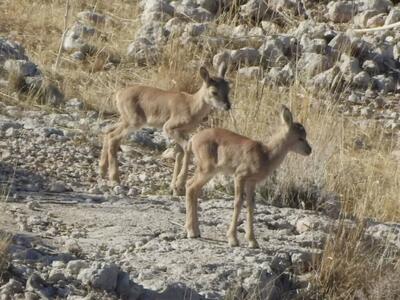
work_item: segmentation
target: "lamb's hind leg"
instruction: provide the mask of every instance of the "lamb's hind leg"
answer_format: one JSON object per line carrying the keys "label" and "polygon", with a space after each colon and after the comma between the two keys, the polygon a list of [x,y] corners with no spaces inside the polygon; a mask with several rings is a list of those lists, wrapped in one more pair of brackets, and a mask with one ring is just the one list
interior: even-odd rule
{"label": "lamb's hind leg", "polygon": [[251,248],[258,248],[259,246],[257,241],[255,238],[253,222],[254,220],[254,209],[255,203],[254,198],[255,184],[251,182],[247,182],[245,186],[245,197],[247,205],[247,223],[246,234],[245,236],[249,244],[250,249]]}
{"label": "lamb's hind leg", "polygon": [[172,178],[170,185],[170,189],[173,195],[173,196],[177,196],[181,195],[181,191],[178,189],[176,184],[178,176],[182,168],[182,163],[184,155],[184,153],[180,145],[176,144],[175,147],[174,154],[175,152],[175,160],[173,173]]}
{"label": "lamb's hind leg", "polygon": [[215,174],[211,172],[204,172],[198,167],[193,178],[188,181],[186,191],[186,219],[185,228],[187,232],[187,238],[195,238],[200,237],[200,233],[198,221],[198,197],[200,192],[202,188]]}
{"label": "lamb's hind leg", "polygon": [[113,131],[116,127],[115,126],[112,128],[108,129],[105,133],[103,138],[103,142],[102,149],[99,162],[99,173],[102,178],[106,178],[109,163],[108,158],[108,153],[109,137],[109,133]]}
{"label": "lamb's hind leg", "polygon": [[108,135],[108,158],[109,174],[109,178],[111,182],[119,183],[120,182],[118,166],[117,153],[120,146],[121,139],[129,132],[129,127],[130,127],[128,123],[121,122],[118,127],[111,131]]}
{"label": "lamb's hind leg", "polygon": [[244,179],[241,177],[236,176],[238,177],[235,177],[235,190],[234,209],[230,226],[227,235],[229,245],[232,247],[238,246],[239,244],[237,237],[237,225],[239,216],[243,202],[243,197]]}
{"label": "lamb's hind leg", "polygon": [[176,179],[175,188],[178,192],[180,194],[184,194],[184,191],[185,183],[187,179],[187,174],[190,160],[192,152],[191,147],[191,142],[190,139],[187,145],[185,150],[184,148],[184,154],[180,171],[178,176]]}

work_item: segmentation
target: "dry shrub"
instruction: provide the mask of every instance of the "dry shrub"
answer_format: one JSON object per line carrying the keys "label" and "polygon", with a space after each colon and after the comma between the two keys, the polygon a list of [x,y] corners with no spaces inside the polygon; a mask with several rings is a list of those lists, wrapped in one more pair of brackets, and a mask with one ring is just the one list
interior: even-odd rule
{"label": "dry shrub", "polygon": [[309,296],[316,299],[397,299],[400,294],[400,273],[399,250],[394,248],[388,243],[384,244],[365,237],[365,224],[360,222],[356,227],[348,227],[344,223],[340,224],[338,231],[329,237],[326,244],[321,263],[318,267],[317,275],[314,282],[314,287]]}

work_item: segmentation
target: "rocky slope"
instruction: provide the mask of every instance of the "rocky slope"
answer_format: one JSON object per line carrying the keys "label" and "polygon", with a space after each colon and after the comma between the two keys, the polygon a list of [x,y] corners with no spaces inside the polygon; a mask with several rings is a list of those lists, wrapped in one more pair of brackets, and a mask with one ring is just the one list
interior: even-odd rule
{"label": "rocky slope", "polygon": [[[0,204],[3,215],[1,226],[15,234],[10,249],[11,263],[3,280],[9,279],[0,289],[1,299],[51,299],[57,297],[71,299],[211,299],[221,299],[229,288],[242,286],[244,290],[257,291],[266,299],[280,299],[285,296],[293,296],[305,289],[314,264],[320,257],[329,232],[338,224],[336,220],[317,212],[269,206],[258,203],[255,220],[256,232],[261,249],[249,249],[245,246],[243,221],[239,228],[241,247],[231,249],[224,236],[232,213],[232,196],[223,194],[202,200],[200,206],[202,238],[197,240],[186,240],[183,228],[185,210],[183,198],[171,198],[165,188],[169,179],[172,167],[159,160],[160,153],[150,150],[157,145],[162,149],[164,141],[156,138],[146,130],[132,137],[142,136],[141,141],[147,141],[146,147],[127,141],[121,159],[124,186],[109,187],[96,176],[96,168],[100,145],[98,137],[106,123],[96,118],[95,113],[79,111],[76,105],[60,114],[34,110],[22,110],[16,107],[3,105],[0,114],[1,136],[1,180],[5,201]],[[392,243],[393,247],[400,247],[400,224],[370,224],[367,231],[372,238]],[[243,211],[241,221],[246,217]]]}
{"label": "rocky slope", "polygon": [[[243,240],[243,221],[239,227],[241,247],[230,249],[224,237],[232,211],[232,196],[222,192],[205,193],[200,205],[202,239],[186,240],[183,229],[185,209],[183,199],[170,197],[167,190],[173,164],[160,158],[160,154],[170,143],[160,132],[146,129],[130,136],[122,148],[120,159],[123,186],[110,187],[96,175],[101,141],[99,137],[109,124],[94,111],[83,111],[84,101],[77,99],[67,99],[58,88],[47,83],[41,69],[27,57],[22,46],[0,37],[0,88],[7,87],[17,77],[20,87],[39,94],[40,101],[59,108],[59,110],[26,108],[0,103],[0,182],[4,201],[0,202],[2,213],[0,227],[14,234],[10,249],[10,265],[0,283],[0,299],[117,299],[222,299],[232,287],[259,293],[262,299],[279,299],[296,296],[307,290],[314,265],[321,258],[322,250],[329,235],[337,226],[336,214],[276,207],[258,203],[254,224],[261,249],[247,249]],[[125,59],[130,59],[139,65],[155,65],[169,40],[178,39],[183,45],[196,44],[207,49],[206,61],[216,66],[223,61],[229,64],[232,72],[238,72],[240,76],[254,78],[261,83],[286,87],[295,81],[318,94],[322,89],[340,102],[341,112],[360,122],[377,120],[394,135],[399,134],[400,108],[398,93],[400,36],[397,29],[362,33],[347,29],[390,25],[400,20],[399,5],[387,0],[324,1],[263,1],[257,0],[241,1],[234,12],[238,17],[237,22],[217,22],[231,10],[231,1],[187,1],[141,0],[141,25],[127,51]],[[83,11],[76,16],[78,21],[69,28],[63,45],[66,52],[76,61],[83,61],[97,51],[92,41],[105,26],[115,26],[119,21],[104,13]],[[400,247],[400,224],[370,223],[366,225],[366,236],[374,241],[385,243],[397,251]],[[121,63],[120,57],[109,54],[104,67],[105,72]],[[351,220],[346,220],[347,227],[356,224]]]}

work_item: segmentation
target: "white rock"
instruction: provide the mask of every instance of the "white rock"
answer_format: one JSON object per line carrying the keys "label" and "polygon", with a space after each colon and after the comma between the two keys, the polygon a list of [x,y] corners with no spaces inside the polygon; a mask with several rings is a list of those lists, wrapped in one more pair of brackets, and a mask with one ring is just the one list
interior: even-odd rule
{"label": "white rock", "polygon": [[73,275],[75,275],[79,274],[80,270],[88,267],[90,265],[84,260],[71,260],[73,261],[69,261],[66,267],[66,271]]}
{"label": "white rock", "polygon": [[376,15],[367,20],[366,25],[366,27],[370,28],[383,26],[385,22],[386,16],[388,16],[384,13],[382,13],[377,15]]}
{"label": "white rock", "polygon": [[354,25],[363,28],[367,26],[367,21],[373,17],[379,14],[379,11],[375,10],[366,10],[359,14],[354,17]]}
{"label": "white rock", "polygon": [[400,8],[398,7],[393,7],[390,11],[385,21],[384,25],[389,25],[400,21]]}

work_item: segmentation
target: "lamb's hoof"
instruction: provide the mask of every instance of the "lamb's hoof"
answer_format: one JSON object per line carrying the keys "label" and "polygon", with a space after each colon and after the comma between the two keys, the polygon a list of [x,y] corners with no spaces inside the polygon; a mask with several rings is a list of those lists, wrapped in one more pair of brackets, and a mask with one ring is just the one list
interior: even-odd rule
{"label": "lamb's hoof", "polygon": [[193,230],[187,230],[187,238],[191,239],[200,238],[201,234],[200,236],[200,231],[199,229],[195,229]]}
{"label": "lamb's hoof", "polygon": [[107,170],[103,167],[99,167],[99,175],[102,179],[106,179],[107,177]]}
{"label": "lamb's hoof", "polygon": [[232,247],[237,247],[239,246],[239,242],[237,238],[235,238],[229,237],[228,240],[229,246]]}
{"label": "lamb's hoof", "polygon": [[254,248],[252,249],[259,248],[259,245],[257,241],[256,240],[253,240],[249,241],[249,248]]}
{"label": "lamb's hoof", "polygon": [[181,188],[173,187],[175,188],[171,188],[171,192],[172,196],[176,197],[180,196],[184,196],[185,194],[185,190]]}
{"label": "lamb's hoof", "polygon": [[110,178],[108,185],[108,186],[113,187],[120,186],[120,180],[111,180]]}

